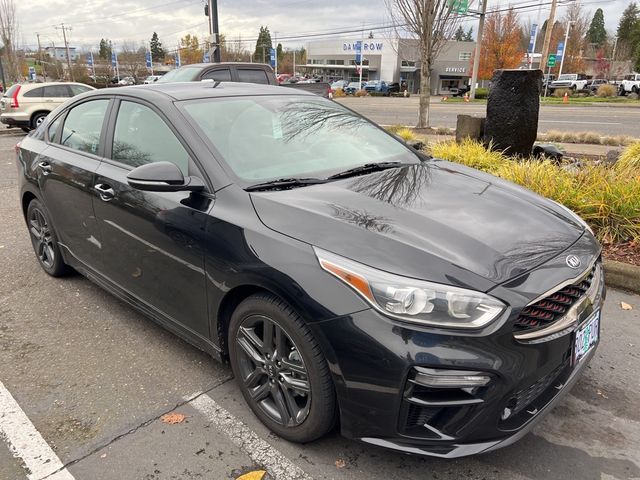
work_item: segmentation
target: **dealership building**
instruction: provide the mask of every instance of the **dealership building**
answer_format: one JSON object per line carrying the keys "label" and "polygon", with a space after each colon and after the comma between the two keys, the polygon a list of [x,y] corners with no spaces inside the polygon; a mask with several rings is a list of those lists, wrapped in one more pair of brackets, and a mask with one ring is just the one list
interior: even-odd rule
{"label": "dealership building", "polygon": [[[420,80],[420,66],[418,41],[414,39],[370,38],[360,40],[356,38],[343,38],[310,42],[306,45],[307,55],[307,64],[299,66],[299,70],[311,75],[318,75],[327,81],[339,80],[358,81],[359,77],[356,61],[357,42],[362,41],[362,81],[375,80],[383,80],[391,82],[406,82],[408,90],[414,93],[418,91]],[[465,42],[449,41],[441,50],[434,62],[431,80],[431,93],[436,95],[449,93],[450,89],[470,84],[471,64],[476,42]]]}

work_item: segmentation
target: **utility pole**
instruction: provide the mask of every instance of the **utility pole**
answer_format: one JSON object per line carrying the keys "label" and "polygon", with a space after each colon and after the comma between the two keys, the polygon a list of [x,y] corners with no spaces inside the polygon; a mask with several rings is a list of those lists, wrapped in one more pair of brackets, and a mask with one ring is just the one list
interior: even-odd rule
{"label": "utility pole", "polygon": [[214,63],[220,63],[221,59],[219,36],[218,11],[217,0],[207,0],[206,13],[209,19],[208,24],[211,37],[211,48],[209,52],[210,56],[210,60]]}
{"label": "utility pole", "polygon": [[45,83],[47,81],[46,74],[46,69],[44,64],[42,60],[41,46],[40,39],[40,34],[36,33],[38,45],[38,60],[39,60],[43,75]]}
{"label": "utility pole", "polygon": [[[65,45],[66,55],[68,68],[69,70],[69,74],[72,81],[75,81],[73,73],[71,66],[70,55],[69,48],[67,40],[66,33],[67,30],[72,31],[71,27],[65,27],[64,23],[60,23],[60,29],[61,29],[63,33],[63,37]],[[55,26],[56,30],[59,28]]]}
{"label": "utility pole", "polygon": [[469,95],[469,100],[474,100],[476,92],[476,86],[478,78],[478,74],[480,59],[484,25],[485,21],[487,5],[487,0],[482,0],[482,8],[480,14],[477,38],[476,42],[476,46],[474,56],[474,60],[472,76]]}
{"label": "utility pole", "polygon": [[573,28],[573,23],[575,22],[569,21],[567,25],[567,27],[565,37],[562,54],[561,61],[559,69],[558,77],[562,74],[564,62],[567,55],[569,34],[572,28]]}
{"label": "utility pole", "polygon": [[[540,62],[540,66],[547,65],[552,32],[554,26],[555,20],[555,16],[557,5],[557,0],[552,0],[552,3],[546,29]],[[563,56],[564,58],[564,51]]]}

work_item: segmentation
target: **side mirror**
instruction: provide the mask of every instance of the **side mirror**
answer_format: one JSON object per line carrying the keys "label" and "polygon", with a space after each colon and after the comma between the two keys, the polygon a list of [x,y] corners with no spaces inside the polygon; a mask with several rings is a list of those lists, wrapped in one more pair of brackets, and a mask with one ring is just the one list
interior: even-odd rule
{"label": "side mirror", "polygon": [[132,187],[142,191],[166,192],[189,191],[202,191],[204,188],[204,183],[199,179],[195,177],[184,177],[181,170],[174,164],[170,162],[156,162],[143,165],[132,170],[127,176],[127,182]]}

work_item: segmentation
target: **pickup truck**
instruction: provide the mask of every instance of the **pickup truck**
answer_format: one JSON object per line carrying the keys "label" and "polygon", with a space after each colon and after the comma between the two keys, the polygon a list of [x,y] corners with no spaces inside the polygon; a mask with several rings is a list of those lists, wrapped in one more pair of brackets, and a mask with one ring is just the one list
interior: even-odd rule
{"label": "pickup truck", "polygon": [[560,88],[569,89],[575,91],[580,91],[585,89],[589,81],[585,74],[561,74],[557,80],[551,82],[549,86],[549,90],[553,91]]}
{"label": "pickup truck", "polygon": [[620,95],[625,95],[629,93],[633,93],[640,94],[640,73],[633,73],[625,76],[622,82],[619,87],[619,91]]}
{"label": "pickup truck", "polygon": [[[277,86],[278,84],[272,68],[266,64],[235,62],[224,62],[220,63],[203,63],[186,65],[171,71],[162,76],[156,83],[167,83],[210,80],[225,82],[238,82],[264,84]],[[313,83],[282,83],[282,87],[301,89],[328,98],[330,87],[326,82],[315,82]]]}

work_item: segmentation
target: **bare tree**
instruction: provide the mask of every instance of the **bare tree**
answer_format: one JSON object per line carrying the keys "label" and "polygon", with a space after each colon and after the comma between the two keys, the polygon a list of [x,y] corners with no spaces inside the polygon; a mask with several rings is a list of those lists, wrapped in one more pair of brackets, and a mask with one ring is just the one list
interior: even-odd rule
{"label": "bare tree", "polygon": [[146,66],[145,51],[145,47],[137,47],[129,42],[124,42],[121,47],[121,51],[118,55],[118,62],[121,77],[128,76],[132,77],[137,83],[149,74]]}
{"label": "bare tree", "polygon": [[0,0],[0,39],[4,46],[4,52],[6,55],[6,70],[10,79],[14,80],[18,80],[20,76],[15,50],[15,43],[18,33],[18,23],[16,17],[16,10],[14,0]]}
{"label": "bare tree", "polygon": [[459,23],[460,18],[451,7],[455,4],[450,0],[384,0],[395,25],[402,25],[401,29],[405,29],[418,39],[421,63],[419,115],[417,127],[422,128],[429,126],[429,110],[431,75],[434,60],[448,40],[452,38]]}

